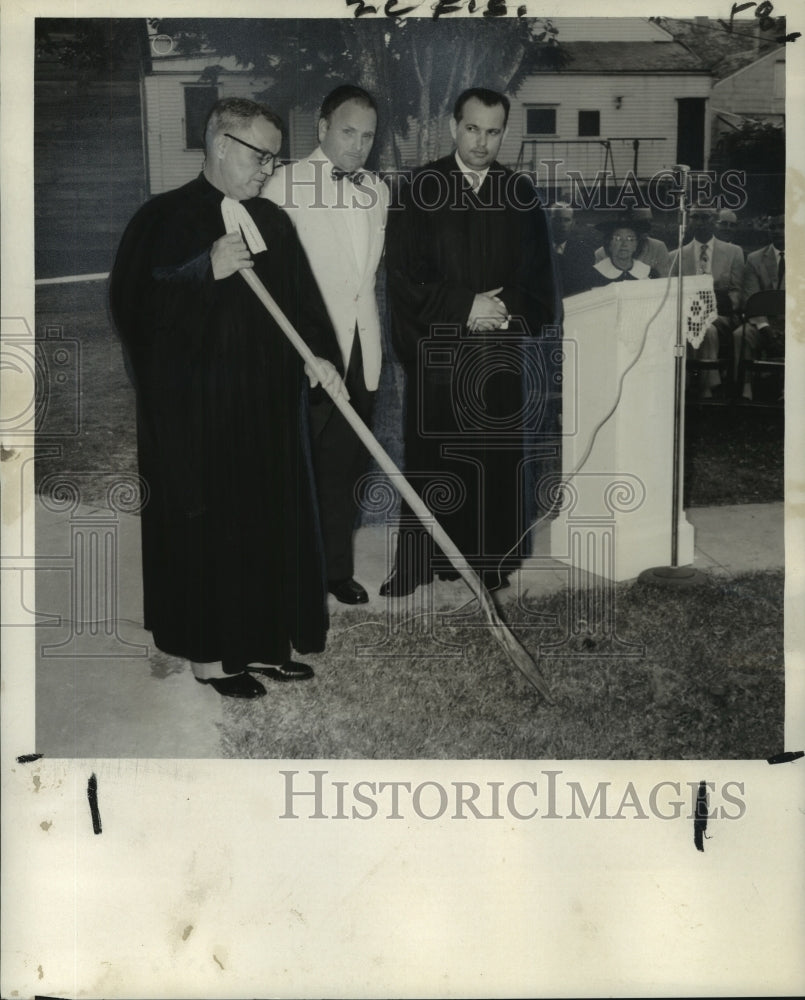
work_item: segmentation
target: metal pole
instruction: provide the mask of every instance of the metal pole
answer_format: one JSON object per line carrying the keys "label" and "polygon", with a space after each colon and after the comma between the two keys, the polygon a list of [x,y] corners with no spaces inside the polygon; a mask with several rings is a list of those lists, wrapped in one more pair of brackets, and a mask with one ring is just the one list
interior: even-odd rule
{"label": "metal pole", "polygon": [[674,413],[671,525],[671,566],[655,567],[642,571],[637,580],[642,583],[679,588],[687,588],[703,584],[707,578],[705,574],[692,567],[679,567],[679,523],[683,499],[683,451],[685,412],[684,405],[686,360],[686,340],[683,330],[683,287],[682,250],[686,225],[688,175],[690,167],[679,165],[672,169],[679,172],[679,224],[676,265],[677,271],[677,299],[676,334],[674,350],[675,360]]}
{"label": "metal pole", "polygon": [[682,250],[686,225],[687,191],[687,167],[681,167],[677,261],[677,299],[675,361],[673,460],[672,483],[671,567],[677,569],[679,543],[678,534],[679,516],[682,505],[681,495],[683,479],[681,465],[683,454],[685,363],[686,342],[683,333],[682,321],[683,303],[683,281]]}

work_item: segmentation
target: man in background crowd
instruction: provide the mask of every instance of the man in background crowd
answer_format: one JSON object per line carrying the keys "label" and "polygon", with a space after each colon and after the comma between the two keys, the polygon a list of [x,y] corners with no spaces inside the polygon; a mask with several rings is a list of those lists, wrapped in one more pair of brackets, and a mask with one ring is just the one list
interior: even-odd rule
{"label": "man in background crowd", "polygon": [[[744,258],[742,249],[737,245],[725,242],[715,237],[716,209],[707,206],[693,205],[689,215],[691,238],[682,248],[682,274],[690,276],[707,274],[712,276],[719,320],[707,327],[700,348],[689,352],[699,361],[716,361],[721,357],[727,359],[727,366],[731,367],[732,341],[731,332],[736,322],[735,318],[740,308]],[[714,388],[721,390],[721,376],[718,370],[710,369],[703,372],[702,398],[712,397]],[[671,256],[671,275],[679,274],[677,250]]]}
{"label": "man in background crowd", "polygon": [[580,236],[575,226],[574,210],[567,202],[557,202],[548,207],[548,218],[554,254],[556,273],[559,286],[559,292],[562,297],[568,297],[588,289],[590,285],[588,278],[590,270],[594,262],[594,251],[592,241]]}
{"label": "man in background crowd", "polygon": [[715,225],[715,236],[723,242],[728,243],[735,243],[735,238],[738,225],[737,215],[732,210],[725,208],[718,209]]}
{"label": "man in background crowd", "polygon": [[[743,399],[752,400],[751,370],[744,370],[743,360],[756,360],[763,354],[777,358],[784,356],[785,346],[784,311],[775,316],[757,315],[734,330],[735,346],[736,376],[742,380],[741,393]],[[764,247],[748,255],[743,275],[742,289],[743,305],[747,305],[752,295],[764,291],[785,291],[785,218],[783,214],[770,217],[768,224],[769,243]]]}

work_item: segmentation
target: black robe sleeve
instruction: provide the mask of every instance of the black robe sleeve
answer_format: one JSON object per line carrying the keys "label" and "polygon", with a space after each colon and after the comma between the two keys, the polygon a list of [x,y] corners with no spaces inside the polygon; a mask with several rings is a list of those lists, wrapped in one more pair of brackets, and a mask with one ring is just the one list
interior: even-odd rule
{"label": "black robe sleeve", "polygon": [[513,209],[519,226],[513,226],[512,238],[517,239],[519,234],[520,251],[517,266],[510,280],[506,281],[498,297],[504,301],[511,315],[521,317],[528,332],[533,336],[538,336],[544,326],[558,323],[562,320],[558,280],[547,222],[544,211],[539,203],[536,190],[530,180],[524,175],[508,174],[505,181],[506,189],[505,203]]}
{"label": "black robe sleeve", "polygon": [[433,321],[463,326],[467,321],[476,292],[464,279],[439,267],[435,253],[435,221],[429,211],[419,206],[432,203],[441,196],[439,181],[423,173],[401,190],[401,209],[390,214],[387,226],[386,253],[387,281],[393,309],[392,342],[400,362],[415,361],[419,341]]}

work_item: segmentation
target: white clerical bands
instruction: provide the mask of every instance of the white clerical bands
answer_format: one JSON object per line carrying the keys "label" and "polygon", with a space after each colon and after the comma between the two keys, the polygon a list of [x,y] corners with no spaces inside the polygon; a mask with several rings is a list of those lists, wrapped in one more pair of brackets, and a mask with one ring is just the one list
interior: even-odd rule
{"label": "white clerical bands", "polygon": [[221,204],[222,215],[225,227],[227,233],[241,233],[251,253],[256,254],[267,250],[267,247],[253,219],[241,203],[228,197],[224,197]]}

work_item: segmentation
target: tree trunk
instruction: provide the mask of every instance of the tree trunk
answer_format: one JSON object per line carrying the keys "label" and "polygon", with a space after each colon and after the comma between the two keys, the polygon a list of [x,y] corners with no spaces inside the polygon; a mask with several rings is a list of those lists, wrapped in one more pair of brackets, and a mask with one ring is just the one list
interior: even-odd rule
{"label": "tree trunk", "polygon": [[419,113],[417,125],[419,129],[417,139],[417,164],[421,165],[433,159],[432,150],[432,139],[433,125],[431,111],[431,100],[433,69],[433,44],[427,40],[423,45],[421,51],[421,57],[419,61],[421,81]]}

